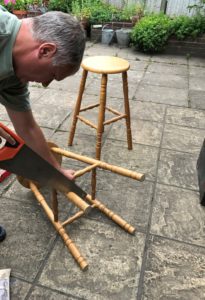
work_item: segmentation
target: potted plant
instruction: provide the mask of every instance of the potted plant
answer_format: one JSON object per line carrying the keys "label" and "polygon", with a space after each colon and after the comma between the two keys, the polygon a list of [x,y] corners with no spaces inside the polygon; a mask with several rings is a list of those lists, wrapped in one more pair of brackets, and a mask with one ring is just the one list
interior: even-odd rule
{"label": "potted plant", "polygon": [[13,0],[12,11],[13,15],[14,14],[20,19],[27,17],[27,8],[28,2],[23,0],[15,0],[15,1]]}
{"label": "potted plant", "polygon": [[73,15],[79,20],[86,32],[88,37],[90,37],[90,21],[91,13],[92,1],[90,0],[73,0],[71,6],[71,10]]}
{"label": "potted plant", "polygon": [[127,2],[126,2],[119,15],[119,19],[121,23],[121,27],[120,29],[116,29],[116,34],[117,42],[120,48],[128,47],[130,42],[130,38],[133,25],[143,16],[143,6],[139,4],[130,4]]}
{"label": "potted plant", "polygon": [[[49,0],[47,5],[49,11],[61,11],[67,13],[71,11],[71,1],[69,0]],[[44,2],[45,4],[45,1]]]}
{"label": "potted plant", "polygon": [[28,1],[20,0],[4,0],[4,7],[9,11],[16,15],[17,17],[21,19],[25,17],[27,17],[27,7]]}

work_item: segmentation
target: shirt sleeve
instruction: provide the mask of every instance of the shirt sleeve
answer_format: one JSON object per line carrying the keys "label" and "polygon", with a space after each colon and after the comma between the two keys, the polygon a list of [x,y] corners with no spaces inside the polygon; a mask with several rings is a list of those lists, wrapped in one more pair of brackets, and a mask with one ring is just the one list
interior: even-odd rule
{"label": "shirt sleeve", "polygon": [[24,111],[31,110],[31,109],[29,101],[29,96],[30,94],[28,88],[28,84],[21,83],[20,81],[16,81],[15,78],[10,78],[5,80],[3,87],[1,85],[0,92],[0,103],[4,105],[4,106],[16,111]]}

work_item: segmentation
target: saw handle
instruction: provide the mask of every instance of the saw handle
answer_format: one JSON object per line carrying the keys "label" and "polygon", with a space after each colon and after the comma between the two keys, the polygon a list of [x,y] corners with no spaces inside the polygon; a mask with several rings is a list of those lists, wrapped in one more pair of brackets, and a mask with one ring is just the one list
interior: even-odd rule
{"label": "saw handle", "polygon": [[11,144],[7,141],[4,146],[0,149],[0,161],[8,160],[14,158],[19,151],[25,143],[22,139],[6,126],[4,124],[0,123],[0,128],[1,128],[9,134],[16,142],[14,145]]}

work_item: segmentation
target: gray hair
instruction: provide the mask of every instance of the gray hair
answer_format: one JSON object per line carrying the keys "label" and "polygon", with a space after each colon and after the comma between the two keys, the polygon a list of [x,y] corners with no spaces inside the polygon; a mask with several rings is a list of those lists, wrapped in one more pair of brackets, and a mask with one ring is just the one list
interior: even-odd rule
{"label": "gray hair", "polygon": [[53,65],[56,66],[67,65],[71,65],[75,67],[79,67],[82,60],[83,55],[85,47],[85,34],[84,30],[80,24],[75,18],[70,15],[66,13],[56,11],[52,11],[36,17],[32,18],[32,24],[33,38],[41,42],[54,42],[57,46],[57,51],[53,59]]}

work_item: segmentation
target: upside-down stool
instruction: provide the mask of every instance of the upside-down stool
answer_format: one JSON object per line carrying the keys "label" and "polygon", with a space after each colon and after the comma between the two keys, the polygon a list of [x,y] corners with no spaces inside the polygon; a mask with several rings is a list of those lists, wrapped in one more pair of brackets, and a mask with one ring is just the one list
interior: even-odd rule
{"label": "upside-down stool", "polygon": [[[75,133],[77,121],[79,120],[83,122],[87,125],[97,130],[96,151],[96,159],[100,159],[101,153],[102,135],[104,131],[104,126],[112,123],[124,118],[126,121],[127,137],[128,149],[131,150],[132,148],[132,141],[130,121],[130,110],[129,105],[128,90],[127,71],[130,67],[129,62],[123,59],[118,57],[106,56],[95,56],[84,59],[82,63],[83,72],[78,96],[75,108],[68,143],[69,147],[72,145]],[[117,74],[122,73],[122,78],[124,98],[124,106],[125,112],[121,113],[114,109],[106,106],[106,102],[108,74]],[[101,80],[100,97],[99,103],[91,105],[81,108],[81,104],[87,78],[88,72],[102,74]],[[98,118],[98,122],[97,126],[85,118],[80,115],[80,112],[86,111],[99,106]],[[105,121],[105,113],[106,109],[112,113],[117,116],[109,120]]]}
{"label": "upside-down stool", "polygon": [[[88,268],[88,264],[85,258],[81,254],[74,242],[70,238],[65,227],[67,225],[71,223],[85,214],[89,213],[90,209],[95,208],[99,210],[126,231],[131,234],[134,234],[135,228],[120,217],[108,208],[98,199],[93,199],[91,195],[87,194],[85,199],[80,198],[78,195],[73,192],[70,192],[64,196],[70,201],[80,210],[65,221],[60,221],[58,217],[58,206],[57,191],[52,189],[52,203],[50,206],[47,202],[45,198],[39,189],[38,183],[30,181],[27,179],[17,176],[20,183],[25,187],[31,189],[38,202],[39,202],[56,230],[62,238],[65,244],[76,261],[79,265],[82,270],[86,270]],[[59,148],[53,143],[48,143],[50,147],[52,152],[60,163],[63,156],[86,163],[86,164],[90,165],[81,170],[76,171],[74,177],[76,178],[81,176],[88,172],[92,171],[92,169],[100,168],[114,173],[134,179],[139,181],[143,181],[145,177],[144,174],[139,173],[131,171],[127,169],[108,164],[99,160],[94,159],[89,157],[76,154]]]}

